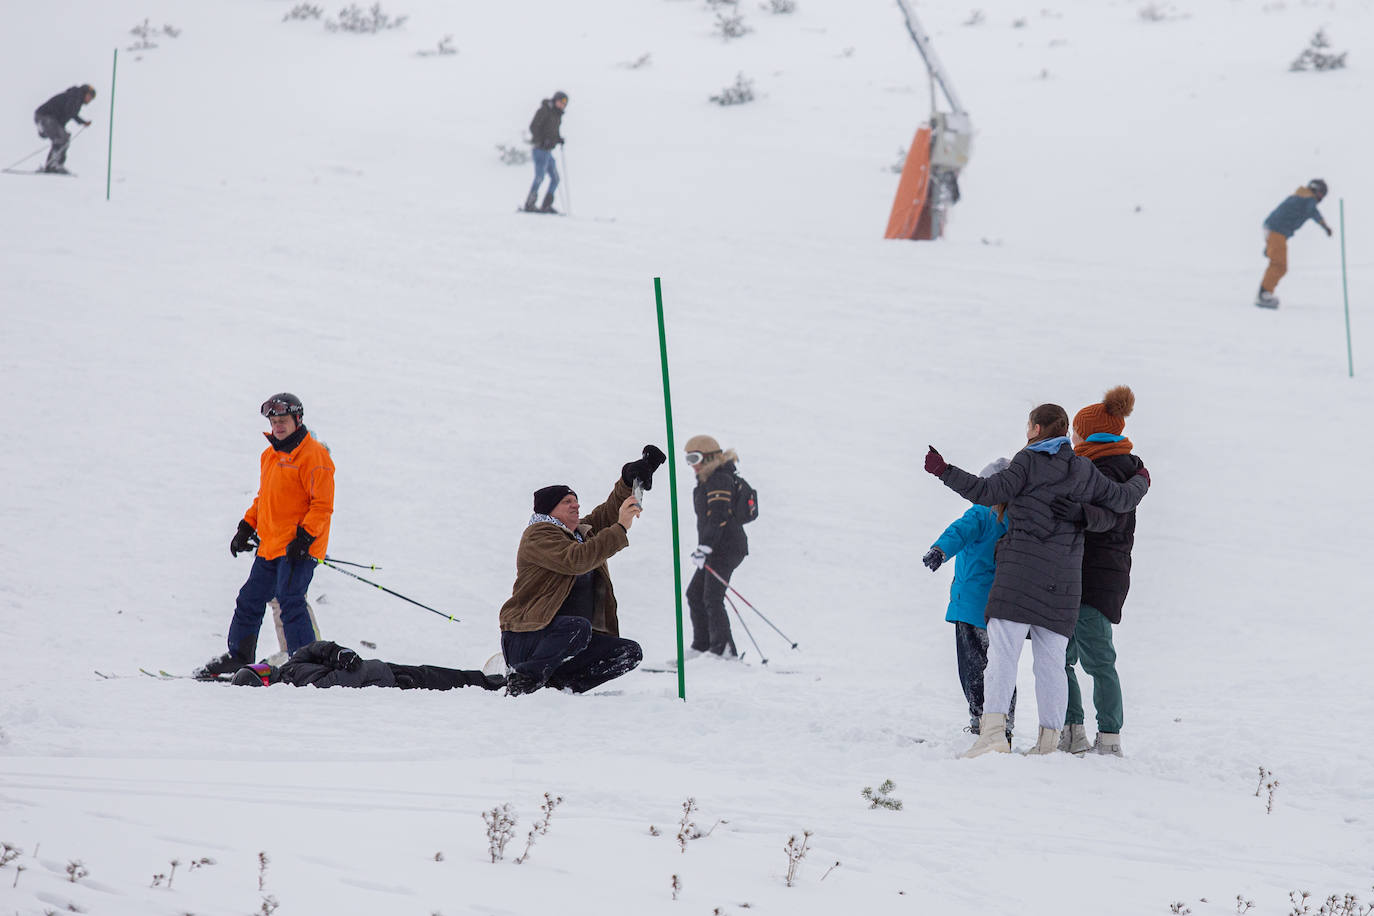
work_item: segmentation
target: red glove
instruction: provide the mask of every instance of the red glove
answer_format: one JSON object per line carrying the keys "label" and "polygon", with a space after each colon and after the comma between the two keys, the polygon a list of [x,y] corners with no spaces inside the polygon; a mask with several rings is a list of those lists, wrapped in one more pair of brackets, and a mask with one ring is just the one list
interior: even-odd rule
{"label": "red glove", "polygon": [[948,465],[939,452],[935,450],[933,446],[928,446],[929,450],[925,457],[924,468],[927,472],[938,477],[942,475],[947,469]]}

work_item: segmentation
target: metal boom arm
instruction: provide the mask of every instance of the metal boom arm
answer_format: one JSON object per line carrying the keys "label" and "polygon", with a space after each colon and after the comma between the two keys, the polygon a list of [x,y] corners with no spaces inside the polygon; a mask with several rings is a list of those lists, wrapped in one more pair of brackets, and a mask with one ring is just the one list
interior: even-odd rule
{"label": "metal boom arm", "polygon": [[922,27],[907,0],[896,0],[903,13],[908,30],[926,64],[932,80],[939,85],[950,104],[953,112],[961,114],[965,112],[939,59],[935,52],[928,36]]}

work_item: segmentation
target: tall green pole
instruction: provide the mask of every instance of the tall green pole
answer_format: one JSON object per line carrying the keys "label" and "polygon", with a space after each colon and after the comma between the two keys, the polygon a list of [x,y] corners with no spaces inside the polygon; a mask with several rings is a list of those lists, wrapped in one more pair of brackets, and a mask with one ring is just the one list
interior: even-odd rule
{"label": "tall green pole", "polygon": [[1342,198],[1339,203],[1341,240],[1342,280],[1347,338],[1349,376],[1353,379],[1353,346],[1351,342],[1350,320],[1347,278],[1344,215],[1344,202]]}
{"label": "tall green pole", "polygon": [[654,282],[662,369],[668,456],[675,595],[679,698],[685,700],[684,631],[682,609],[682,580],[680,554],[676,475],[676,455],[674,442],[669,373],[661,282],[661,278],[655,277]]}
{"label": "tall green pole", "polygon": [[112,167],[113,114],[114,110],[115,89],[117,72],[117,59],[118,49],[114,48],[110,94],[110,111],[108,129],[107,170],[107,193],[106,198],[108,202],[110,198]]}

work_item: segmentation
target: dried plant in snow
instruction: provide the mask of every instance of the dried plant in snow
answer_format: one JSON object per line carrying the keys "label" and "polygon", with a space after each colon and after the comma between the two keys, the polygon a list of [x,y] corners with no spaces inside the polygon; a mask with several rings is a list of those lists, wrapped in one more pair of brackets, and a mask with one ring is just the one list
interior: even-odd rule
{"label": "dried plant in snow", "polygon": [[323,7],[308,3],[299,3],[284,15],[282,21],[317,19],[321,19],[323,15]]}
{"label": "dried plant in snow", "polygon": [[689,839],[692,839],[697,827],[691,819],[692,813],[697,809],[694,797],[689,797],[682,805],[683,813],[680,822],[677,837],[681,852],[685,853]]}
{"label": "dried plant in snow", "polygon": [[374,34],[381,31],[400,28],[409,16],[403,15],[394,17],[384,12],[380,3],[375,3],[365,11],[354,4],[342,8],[337,15],[337,20],[325,20],[324,25],[330,31],[343,31],[362,34]]}
{"label": "dried plant in snow", "polygon": [[563,800],[561,796],[552,796],[549,792],[544,792],[544,801],[540,807],[542,818],[535,821],[527,837],[527,845],[523,853],[513,861],[517,864],[523,864],[529,857],[533,845],[537,836],[545,835],[548,831],[552,813]]}
{"label": "dried plant in snow", "polygon": [[678,875],[675,874],[671,876],[671,895],[673,900],[677,900],[682,886]]}
{"label": "dried plant in snow", "polygon": [[835,868],[840,867],[842,863],[838,860],[824,872],[820,880],[823,881]]}
{"label": "dried plant in snow", "polygon": [[260,851],[257,857],[259,866],[258,873],[258,892],[263,891],[265,886],[265,877],[268,865],[270,864],[270,860],[265,851]]}
{"label": "dried plant in snow", "polygon": [[776,15],[781,15],[790,14],[796,11],[797,7],[796,0],[768,0],[766,4],[761,4],[761,8],[770,13]]}
{"label": "dried plant in snow", "polygon": [[423,49],[416,52],[416,55],[421,57],[457,55],[458,51],[453,44],[453,36],[449,34],[439,41],[435,49]]}
{"label": "dried plant in snow", "polygon": [[1266,808],[1266,813],[1272,813],[1276,791],[1279,786],[1279,781],[1274,777],[1273,773],[1260,765],[1259,770],[1259,783],[1255,794],[1258,798],[1263,790],[1268,792]]}
{"label": "dried plant in snow", "polygon": [[487,836],[489,843],[489,851],[492,863],[502,860],[507,843],[513,838],[515,825],[517,820],[508,803],[501,805],[483,813],[482,817],[487,826]]}
{"label": "dried plant in snow", "polygon": [[69,860],[66,870],[69,882],[74,883],[87,876],[89,872],[85,867],[81,860]]}
{"label": "dried plant in snow", "polygon": [[725,41],[739,38],[753,30],[744,23],[743,15],[739,13],[727,13],[718,11],[716,14],[715,31]]}
{"label": "dried plant in snow", "polygon": [[1253,900],[1245,900],[1242,894],[1237,894],[1236,899],[1236,913],[1240,916],[1247,912],[1256,906]]}
{"label": "dried plant in snow", "polygon": [[0,869],[6,866],[12,861],[22,855],[23,849],[6,842],[0,842]]}
{"label": "dried plant in snow", "polygon": [[263,899],[258,913],[262,916],[271,916],[279,906],[279,903],[275,897],[271,895],[266,895]]}
{"label": "dried plant in snow", "polygon": [[801,842],[799,844],[796,835],[792,835],[784,849],[788,858],[788,864],[786,876],[786,886],[790,888],[794,885],[798,868],[808,849],[809,838],[814,834],[810,831],[804,829]]}

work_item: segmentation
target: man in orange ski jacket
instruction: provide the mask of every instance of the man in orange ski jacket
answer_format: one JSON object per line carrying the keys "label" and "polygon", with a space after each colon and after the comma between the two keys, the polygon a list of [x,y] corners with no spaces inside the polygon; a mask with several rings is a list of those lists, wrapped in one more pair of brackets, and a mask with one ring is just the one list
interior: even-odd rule
{"label": "man in orange ski jacket", "polygon": [[269,445],[261,455],[261,479],[258,494],[239,524],[230,544],[231,555],[257,548],[249,577],[239,592],[228,635],[228,651],[195,671],[195,676],[207,678],[235,672],[254,661],[260,629],[269,600],[278,599],[289,653],[317,640],[305,598],[317,561],[325,557],[334,497],[334,465],[327,448],[311,436],[303,422],[303,404],[294,394],[280,393],[264,402],[260,411],[272,426],[266,435]]}

